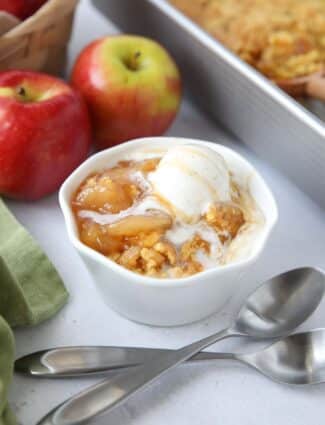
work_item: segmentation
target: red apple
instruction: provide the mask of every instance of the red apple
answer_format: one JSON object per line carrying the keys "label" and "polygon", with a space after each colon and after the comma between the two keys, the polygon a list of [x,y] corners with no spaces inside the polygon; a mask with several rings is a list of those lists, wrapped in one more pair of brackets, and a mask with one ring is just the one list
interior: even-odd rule
{"label": "red apple", "polygon": [[0,73],[0,193],[9,197],[28,200],[35,200],[56,190],[64,180],[87,156],[91,141],[89,120],[87,110],[82,98],[77,92],[64,82],[56,78],[44,74],[25,71],[9,71]]}
{"label": "red apple", "polygon": [[49,0],[25,0],[25,8],[24,12],[25,14],[23,18],[24,19],[32,15],[44,4]]}
{"label": "red apple", "polygon": [[0,11],[4,11],[13,15],[20,19],[23,19],[25,7],[25,0],[0,0]]}
{"label": "red apple", "polygon": [[22,20],[34,14],[47,0],[0,0],[0,11],[4,11],[10,13],[18,18]]}
{"label": "red apple", "polygon": [[80,90],[86,100],[91,114],[97,147],[101,149],[138,137],[162,135],[176,117],[181,97],[181,80],[177,66],[165,49],[153,40],[138,36],[123,35],[121,36],[110,36],[93,42],[82,51],[75,64],[72,74],[72,84]]}

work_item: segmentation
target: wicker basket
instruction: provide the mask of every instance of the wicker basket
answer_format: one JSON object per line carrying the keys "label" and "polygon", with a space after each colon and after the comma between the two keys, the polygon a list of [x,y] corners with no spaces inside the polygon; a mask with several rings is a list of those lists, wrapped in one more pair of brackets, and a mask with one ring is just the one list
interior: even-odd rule
{"label": "wicker basket", "polygon": [[65,66],[67,45],[70,38],[74,14],[78,0],[48,0],[33,16],[22,22],[5,13],[1,13],[0,22],[0,65],[0,71],[11,69],[27,69],[37,71],[42,71],[58,75],[62,73]]}

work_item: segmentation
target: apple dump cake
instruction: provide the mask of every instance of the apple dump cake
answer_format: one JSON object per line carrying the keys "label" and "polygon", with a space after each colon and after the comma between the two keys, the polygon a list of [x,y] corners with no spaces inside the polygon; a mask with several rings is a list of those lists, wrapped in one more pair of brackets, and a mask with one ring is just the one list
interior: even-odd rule
{"label": "apple dump cake", "polygon": [[325,59],[325,0],[190,0],[170,0],[170,2],[222,43],[240,57],[272,80],[284,80],[307,75],[320,71],[323,67]]}
{"label": "apple dump cake", "polygon": [[119,162],[112,167],[88,176],[81,184],[72,199],[72,207],[78,227],[80,240],[85,244],[129,270],[145,275],[164,278],[179,278],[189,276],[212,267],[217,267],[238,260],[242,246],[252,244],[256,232],[263,227],[264,217],[251,195],[246,181],[237,181],[223,157],[212,149],[192,144],[173,146],[158,156],[154,153],[144,158],[129,159]]}

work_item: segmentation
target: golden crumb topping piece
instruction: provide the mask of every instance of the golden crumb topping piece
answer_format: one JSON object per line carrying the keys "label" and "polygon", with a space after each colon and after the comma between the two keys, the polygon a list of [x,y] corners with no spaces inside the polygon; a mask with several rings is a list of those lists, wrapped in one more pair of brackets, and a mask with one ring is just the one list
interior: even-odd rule
{"label": "golden crumb topping piece", "polygon": [[223,241],[235,238],[238,232],[241,227],[245,222],[245,218],[241,208],[234,204],[230,203],[217,203],[210,206],[205,216],[207,223],[218,233],[221,240]]}

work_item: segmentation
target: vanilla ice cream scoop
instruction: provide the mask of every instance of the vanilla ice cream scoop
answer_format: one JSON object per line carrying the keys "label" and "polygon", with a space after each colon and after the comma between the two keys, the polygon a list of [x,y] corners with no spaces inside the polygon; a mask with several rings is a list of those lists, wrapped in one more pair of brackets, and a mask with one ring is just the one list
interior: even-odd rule
{"label": "vanilla ice cream scoop", "polygon": [[189,144],[187,145],[180,145],[170,148],[162,158],[156,170],[150,174],[149,178],[153,187],[153,192],[170,206],[178,217],[187,222],[192,223],[197,221],[203,213],[204,214],[211,203],[219,201],[230,201],[230,177],[226,162],[220,154],[210,148]]}

